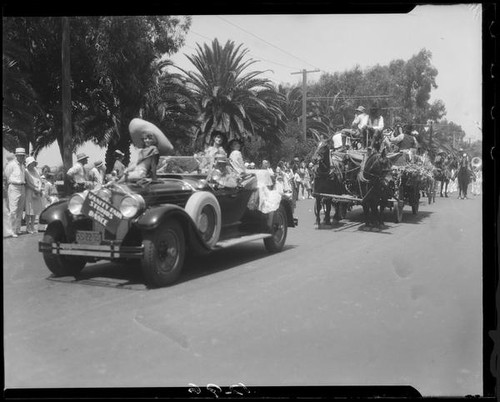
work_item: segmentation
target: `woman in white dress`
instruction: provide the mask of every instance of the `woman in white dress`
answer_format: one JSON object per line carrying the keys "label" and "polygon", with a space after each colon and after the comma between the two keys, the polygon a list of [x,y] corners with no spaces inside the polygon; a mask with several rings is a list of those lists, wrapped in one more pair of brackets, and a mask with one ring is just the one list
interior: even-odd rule
{"label": "woman in white dress", "polygon": [[25,206],[26,228],[27,233],[33,234],[38,232],[38,228],[35,228],[36,219],[41,212],[43,207],[42,200],[42,183],[41,176],[36,166],[37,164],[36,160],[31,156],[26,159],[26,202]]}

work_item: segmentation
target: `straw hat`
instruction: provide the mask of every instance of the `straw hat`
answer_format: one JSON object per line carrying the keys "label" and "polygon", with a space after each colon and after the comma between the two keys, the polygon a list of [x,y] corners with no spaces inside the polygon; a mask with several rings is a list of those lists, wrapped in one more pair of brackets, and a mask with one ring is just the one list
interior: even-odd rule
{"label": "straw hat", "polygon": [[174,148],[173,146],[164,134],[158,127],[151,123],[139,118],[135,118],[131,120],[129,126],[129,130],[132,141],[134,145],[140,148],[144,147],[143,138],[142,140],[144,134],[150,134],[154,136],[156,140],[156,145],[159,151],[159,155],[166,155],[170,153]]}
{"label": "straw hat", "polygon": [[16,148],[15,151],[15,155],[26,155],[26,153],[25,148]]}
{"label": "straw hat", "polygon": [[365,108],[362,106],[358,106],[355,110],[359,112],[365,112]]}
{"label": "straw hat", "polygon": [[78,162],[82,160],[90,158],[84,153],[80,153],[78,154],[77,154],[76,158]]}
{"label": "straw hat", "polygon": [[37,163],[34,157],[30,156],[26,158],[26,166],[28,166],[34,163],[37,164]]}

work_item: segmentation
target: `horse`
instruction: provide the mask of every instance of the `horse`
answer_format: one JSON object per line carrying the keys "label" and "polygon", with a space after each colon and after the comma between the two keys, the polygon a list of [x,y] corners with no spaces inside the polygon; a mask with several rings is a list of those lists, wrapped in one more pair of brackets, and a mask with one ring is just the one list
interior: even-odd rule
{"label": "horse", "polygon": [[458,184],[458,199],[467,199],[467,189],[469,184],[471,180],[473,173],[469,166],[469,161],[468,157],[462,157],[459,162],[457,171],[456,176]]}
{"label": "horse", "polygon": [[390,185],[393,181],[391,160],[387,156],[385,148],[381,153],[372,150],[368,152],[365,159],[362,164],[358,175],[358,179],[360,183],[363,197],[361,203],[364,213],[365,223],[365,227],[373,227],[378,231],[384,226],[383,217],[383,211],[387,205],[387,201],[393,194],[393,186]]}
{"label": "horse", "polygon": [[[315,168],[315,175],[313,183],[313,195],[315,199],[315,211],[316,223],[319,228],[320,222],[320,212],[324,204],[325,209],[324,224],[331,224],[330,216],[332,204],[332,198],[323,196],[319,194],[342,194],[341,167],[336,163],[332,165],[330,155],[331,139],[320,141],[314,153],[312,158]],[[339,220],[339,212],[336,207],[334,219]]]}

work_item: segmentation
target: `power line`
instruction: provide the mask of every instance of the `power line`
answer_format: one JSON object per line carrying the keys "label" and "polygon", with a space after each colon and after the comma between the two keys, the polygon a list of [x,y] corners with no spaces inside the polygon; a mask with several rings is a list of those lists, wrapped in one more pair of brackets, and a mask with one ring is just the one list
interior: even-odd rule
{"label": "power line", "polygon": [[328,97],[308,97],[308,99],[352,99],[371,98],[389,98],[394,97],[391,95],[374,95],[370,96],[348,96]]}
{"label": "power line", "polygon": [[[249,54],[254,57],[265,61],[269,63],[275,64],[289,69],[291,70],[295,70],[296,68],[276,62],[266,59],[250,52]],[[208,37],[198,33],[198,32],[191,30],[190,32],[194,33],[196,35],[208,40],[212,40],[212,39]],[[186,45],[185,46],[193,50],[198,50]],[[256,61],[261,61],[259,60],[258,60]]]}
{"label": "power line", "polygon": [[297,59],[319,70],[323,71],[316,66],[282,49],[252,33],[252,32],[248,31],[233,23],[219,16],[217,16],[218,18],[235,27],[251,35],[269,45]]}

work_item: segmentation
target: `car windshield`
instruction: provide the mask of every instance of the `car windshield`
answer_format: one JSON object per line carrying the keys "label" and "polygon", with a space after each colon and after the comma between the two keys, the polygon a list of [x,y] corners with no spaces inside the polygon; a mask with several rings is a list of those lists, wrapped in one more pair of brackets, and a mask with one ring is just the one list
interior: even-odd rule
{"label": "car windshield", "polygon": [[204,169],[211,165],[211,161],[207,157],[189,156],[169,156],[165,157],[161,156],[159,161],[157,170],[157,174],[203,174]]}
{"label": "car windshield", "polygon": [[161,157],[159,163],[157,171],[158,176],[175,174],[192,175],[211,176],[217,172],[220,175],[224,175],[235,172],[227,158],[216,158],[194,155],[196,156],[173,156]]}

